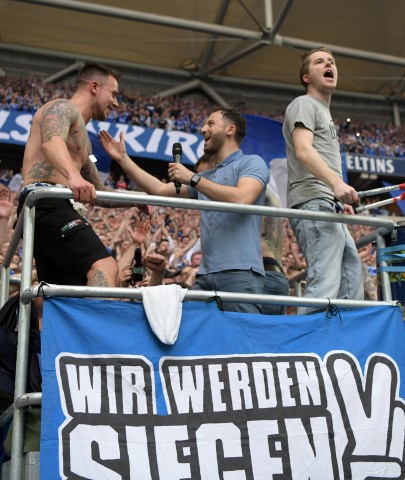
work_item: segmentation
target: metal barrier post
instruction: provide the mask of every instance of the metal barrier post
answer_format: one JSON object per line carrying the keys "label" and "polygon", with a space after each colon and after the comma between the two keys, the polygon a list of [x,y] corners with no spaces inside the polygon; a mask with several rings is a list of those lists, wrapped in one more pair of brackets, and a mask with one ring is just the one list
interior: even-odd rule
{"label": "metal barrier post", "polygon": [[[35,201],[44,198],[73,198],[73,192],[68,189],[46,187],[31,192],[27,197],[3,264],[5,270],[9,267],[10,261],[24,231],[23,243],[24,259],[21,277],[21,297],[20,305],[14,404],[2,418],[2,420],[10,414],[9,410],[14,408],[13,434],[11,456],[10,480],[21,480],[23,471],[23,454],[26,389],[31,305],[31,300],[36,293],[32,286],[32,269],[35,213]],[[393,230],[395,226],[394,221],[365,217],[343,216],[339,214],[311,212],[278,208],[236,204],[221,202],[171,198],[130,193],[104,192],[97,192],[97,199],[123,202],[132,205],[138,204],[161,205],[189,209],[218,211],[292,218],[313,219],[334,222],[379,226],[381,244],[385,244],[382,235]],[[204,292],[190,291],[185,297],[191,300],[206,300],[219,293],[228,301],[243,301],[250,303],[276,303],[283,305],[299,305],[324,307],[329,305],[331,299],[300,299],[296,297],[283,297],[222,292]],[[45,292],[51,295],[77,297],[94,296],[124,298],[134,298],[141,293],[121,288],[72,287],[61,286],[51,287],[42,287],[42,296]],[[351,308],[381,304],[392,304],[392,302],[375,302],[338,300],[334,302],[338,306]],[[384,279],[384,301],[392,297],[388,280]],[[2,285],[0,293],[1,299],[5,299],[6,287]],[[5,285],[7,272],[2,272],[2,280]],[[40,401],[39,397],[31,400]]]}
{"label": "metal barrier post", "polygon": [[301,281],[296,281],[295,283],[294,281],[294,285],[295,295],[298,297],[302,297],[303,292],[302,291],[302,286]]}
{"label": "metal barrier post", "polygon": [[[22,395],[26,393],[28,353],[31,307],[31,302],[23,303],[21,300],[20,304],[18,326],[18,337],[15,388],[15,392],[14,397],[15,401]],[[24,432],[25,410],[15,404],[13,420],[12,435],[10,480],[22,480]],[[24,230],[23,245],[24,259],[21,278],[21,291],[27,289],[32,283],[33,240],[35,212],[35,207],[24,206]]]}
{"label": "metal barrier post", "polygon": [[9,295],[10,273],[10,269],[11,268],[2,266],[1,269],[1,274],[0,295],[0,308],[5,304],[7,300]]}
{"label": "metal barrier post", "polygon": [[0,308],[5,304],[8,298],[9,293],[10,273],[10,264],[14,254],[17,249],[21,239],[23,228],[23,214],[22,212],[18,220],[8,248],[5,254],[1,267],[1,274],[0,297]]}
{"label": "metal barrier post", "polygon": [[[383,300],[392,301],[392,293],[391,289],[390,282],[389,272],[384,271],[380,271],[381,290],[382,294]],[[377,248],[378,250],[382,249],[386,247],[386,243],[384,238],[381,234],[377,234],[376,238]],[[381,261],[380,266],[387,266],[387,261]]]}

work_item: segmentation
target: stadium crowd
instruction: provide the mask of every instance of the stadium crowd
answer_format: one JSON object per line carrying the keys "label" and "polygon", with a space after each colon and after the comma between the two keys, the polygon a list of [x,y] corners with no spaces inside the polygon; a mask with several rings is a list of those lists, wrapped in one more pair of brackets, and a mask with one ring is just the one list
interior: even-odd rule
{"label": "stadium crowd", "polygon": [[[109,251],[118,261],[120,272],[120,286],[130,286],[128,273],[136,246],[142,248],[144,258],[151,254],[160,254],[166,259],[163,275],[165,285],[178,281],[186,287],[191,287],[194,283],[202,254],[200,247],[199,211],[166,207],[156,207],[150,221],[136,207],[111,209],[94,206],[89,208],[86,217]],[[306,270],[306,263],[299,250],[288,219],[284,219],[283,231],[282,266],[288,279],[292,280]],[[364,274],[367,299],[377,299],[376,250],[372,244],[362,248],[360,252],[364,265]],[[6,212],[12,211],[4,231],[4,237],[0,255],[0,264],[7,249],[16,217],[17,193],[7,192],[7,187],[2,186],[3,198],[0,202],[0,207],[7,207]],[[22,267],[23,254],[21,247],[13,257],[10,267],[12,274],[19,275]],[[358,240],[372,231],[373,227],[350,225],[351,234]],[[151,275],[147,275],[141,285],[147,286]],[[293,281],[291,283],[291,294],[295,294]],[[35,269],[33,264],[33,273],[35,279]]]}
{"label": "stadium crowd", "polygon": [[405,158],[405,140],[404,142],[405,127],[396,127],[392,124],[365,124],[361,122],[352,122],[349,117],[346,121],[338,123],[340,141],[342,150],[354,153],[396,158]]}
{"label": "stadium crowd", "polygon": [[[141,244],[145,254],[157,253],[165,257],[164,283],[176,281],[189,285],[193,284],[201,256],[199,237],[199,211],[157,207],[149,223],[135,207],[131,209],[105,209],[98,207],[89,207],[87,218],[99,236],[119,263],[120,269],[124,271],[132,259],[135,246]],[[143,95],[126,89],[121,95],[118,108],[110,113],[108,120],[136,125],[195,133],[199,131],[213,106],[209,101],[200,102],[174,97],[162,98]],[[396,128],[392,125],[368,125],[348,119],[343,122],[337,121],[342,150],[350,152],[401,158],[405,157],[404,128]],[[0,110],[12,110],[33,113],[44,103],[56,98],[68,98],[74,93],[70,83],[48,84],[37,78],[23,79],[5,75],[0,86]],[[290,280],[305,270],[305,260],[300,253],[289,223],[286,218],[284,222],[282,264],[286,275]],[[364,266],[367,299],[377,298],[376,275],[376,250],[370,245],[360,251]],[[136,189],[136,185],[123,176],[114,179],[110,176],[106,181],[106,185],[121,189]],[[4,188],[18,183],[18,172],[2,169],[0,173],[0,182]],[[370,231],[367,227],[350,226],[351,233],[356,240]],[[14,256],[11,268],[17,275],[21,270],[22,251]],[[11,214],[2,250],[3,255],[7,247],[14,219]],[[17,189],[13,187],[10,194],[15,213]],[[128,284],[127,277],[123,273],[120,277],[122,285]],[[259,113],[250,111],[244,111],[241,104],[239,110],[243,113]],[[280,118],[278,113],[272,117]]]}
{"label": "stadium crowd", "polygon": [[[204,258],[200,240],[202,230],[204,239],[204,211],[159,206],[149,215],[139,207],[125,208],[106,208],[86,204],[87,209],[83,215],[117,263],[119,287],[132,287],[176,283],[190,289],[195,283],[198,271],[203,274],[204,262],[208,257],[207,249]],[[106,117],[109,121],[162,129],[185,131],[192,133],[200,132],[214,106],[207,102],[196,102],[173,97],[164,99],[141,95],[137,92],[125,92],[119,100],[119,106]],[[74,94],[71,84],[49,85],[35,79],[26,81],[5,76],[0,87],[0,110],[11,110],[34,113],[46,103],[58,98],[69,98]],[[363,152],[378,155],[404,157],[404,145],[397,131],[392,127],[374,125],[370,128],[347,121],[338,125],[342,150],[359,153]],[[17,171],[3,168],[0,172],[0,263],[3,262],[17,217],[18,196],[22,185],[22,175]],[[290,284],[291,295],[298,295],[297,278],[305,284],[306,261],[299,248],[288,219],[283,219],[278,236],[272,228],[272,238],[282,239],[281,266]],[[377,300],[376,249],[370,244],[360,249],[366,299]],[[111,173],[105,180],[105,186],[121,190],[137,190],[137,185],[123,174],[126,169],[115,178]],[[17,276],[21,274],[24,253],[20,247],[13,257],[10,266],[12,275]],[[350,225],[349,229],[354,239],[359,240],[372,231],[372,227]],[[257,262],[279,267],[272,251],[267,257],[262,247],[257,256]],[[26,181],[26,157],[24,157],[24,183],[38,187],[44,186],[43,179],[33,175],[31,181]],[[37,435],[39,426],[34,429],[34,446],[31,451],[39,450]],[[134,267],[136,261],[143,261],[140,278]],[[224,248],[232,249],[232,238],[225,242]],[[40,256],[37,255],[37,268],[41,280]],[[296,307],[288,307],[287,314],[296,313]],[[212,235],[211,240],[223,239],[220,234]],[[32,266],[34,283],[36,279],[35,261]],[[66,279],[66,271],[62,268],[60,278]],[[265,234],[265,228],[262,221],[262,244]],[[248,229],[244,229],[241,236],[245,240]],[[232,264],[230,272],[241,270]],[[99,182],[94,184],[94,190],[103,186]],[[84,156],[88,161],[90,151],[85,150]],[[238,110],[242,113],[259,113],[243,111],[242,104]],[[72,256],[68,255],[66,263],[72,263]],[[257,229],[257,241],[260,236],[260,225]],[[268,173],[268,168],[263,162],[263,169]],[[140,249],[142,253],[141,260],[137,254]],[[185,182],[177,180],[179,187],[182,182],[184,188]],[[261,185],[265,187],[269,176]],[[55,236],[45,234],[50,240]],[[34,158],[38,158],[39,147]],[[64,226],[69,227],[75,220]],[[52,185],[60,185],[56,180]],[[252,270],[250,262],[248,271]],[[23,202],[21,195],[20,208]]]}
{"label": "stadium crowd", "polygon": [[[192,133],[198,133],[213,106],[209,101],[196,101],[171,96],[163,99],[155,96],[146,96],[126,88],[121,94],[119,100],[119,107],[110,113],[108,120],[147,127],[186,131]],[[405,158],[405,127],[396,127],[392,124],[368,123],[348,118],[343,120],[336,119],[335,123],[338,129],[342,151],[389,157]],[[70,98],[73,93],[73,87],[71,83],[45,83],[39,78],[23,78],[4,75],[0,87],[0,110],[34,113],[45,103],[56,98]],[[236,108],[242,113],[263,115],[282,120],[282,113],[257,112],[246,109],[242,101]]]}

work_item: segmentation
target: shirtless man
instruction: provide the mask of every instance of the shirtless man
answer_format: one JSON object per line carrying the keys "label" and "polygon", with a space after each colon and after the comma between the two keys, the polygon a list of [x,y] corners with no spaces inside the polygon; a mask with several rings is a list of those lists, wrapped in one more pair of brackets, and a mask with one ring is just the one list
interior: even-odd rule
{"label": "shirtless man", "polygon": [[[36,188],[42,187],[63,186],[72,189],[75,202],[96,203],[96,190],[109,190],[103,184],[94,163],[90,160],[91,146],[85,126],[91,119],[104,121],[112,110],[118,106],[117,98],[118,90],[117,74],[109,68],[99,64],[88,64],[81,69],[76,80],[76,90],[71,100],[59,99],[48,102],[37,111],[33,119],[30,134],[26,145],[23,162],[23,188],[20,195],[19,211],[22,208],[26,195]],[[34,255],[39,281],[56,284],[116,287],[119,268],[116,262],[83,216],[76,211],[77,204],[70,200],[50,198],[36,202]],[[98,202],[102,206],[108,206]]]}

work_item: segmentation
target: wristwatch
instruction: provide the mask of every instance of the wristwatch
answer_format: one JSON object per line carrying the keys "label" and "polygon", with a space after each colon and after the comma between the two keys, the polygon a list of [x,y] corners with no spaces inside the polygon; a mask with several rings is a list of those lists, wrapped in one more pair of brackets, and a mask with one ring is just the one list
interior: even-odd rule
{"label": "wristwatch", "polygon": [[197,174],[194,174],[190,180],[190,185],[191,187],[196,188],[197,185],[201,179],[201,176]]}

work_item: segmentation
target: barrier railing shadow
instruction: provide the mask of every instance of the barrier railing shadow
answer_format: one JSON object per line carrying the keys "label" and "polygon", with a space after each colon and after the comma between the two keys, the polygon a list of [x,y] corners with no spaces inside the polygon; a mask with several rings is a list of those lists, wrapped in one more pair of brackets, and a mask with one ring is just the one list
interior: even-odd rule
{"label": "barrier railing shadow", "polygon": [[[71,190],[63,188],[40,188],[30,193],[27,197],[1,268],[0,307],[4,304],[9,294],[10,272],[10,262],[23,237],[23,252],[24,256],[21,275],[16,372],[14,402],[0,417],[0,426],[4,425],[13,416],[13,424],[10,475],[10,480],[21,480],[23,472],[24,410],[26,406],[41,404],[41,393],[26,393],[29,335],[31,307],[31,299],[38,296],[92,297],[115,298],[132,298],[141,300],[141,292],[135,289],[119,288],[49,285],[33,286],[32,281],[32,272],[35,212],[35,204],[39,199],[49,198],[70,199],[74,197]],[[386,218],[377,218],[365,216],[352,216],[320,212],[312,212],[281,208],[235,204],[229,203],[151,196],[142,193],[124,192],[97,192],[97,200],[125,203],[132,206],[141,205],[164,206],[187,209],[217,211],[279,217],[308,219],[342,223],[373,226],[377,230],[364,238],[367,243],[375,240],[380,247],[386,243],[384,237],[394,230],[397,225],[393,220]],[[264,303],[292,306],[312,306],[325,309],[332,303],[338,307],[347,308],[355,308],[380,305],[396,305],[391,296],[388,272],[381,272],[381,280],[383,301],[357,301],[337,299],[306,299],[302,297],[246,294],[214,291],[187,291],[184,301],[204,301],[217,296],[228,302]]]}

